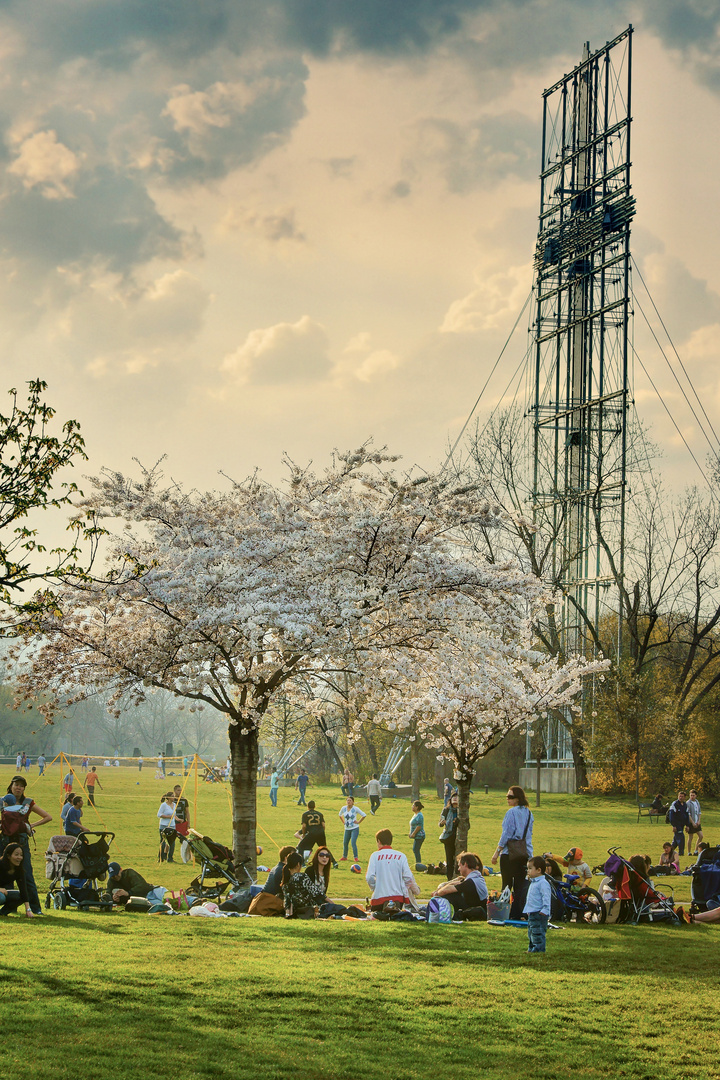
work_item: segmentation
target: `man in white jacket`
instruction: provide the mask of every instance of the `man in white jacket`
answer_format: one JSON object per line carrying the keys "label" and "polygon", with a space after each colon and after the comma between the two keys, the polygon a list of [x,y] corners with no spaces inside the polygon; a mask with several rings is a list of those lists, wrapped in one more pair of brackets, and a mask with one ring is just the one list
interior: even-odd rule
{"label": "man in white jacket", "polygon": [[380,909],[386,902],[391,900],[403,905],[410,895],[419,895],[420,889],[415,880],[405,854],[392,848],[392,832],[388,829],[381,829],[376,834],[377,850],[371,854],[368,864],[366,879],[373,892],[371,903],[371,909]]}

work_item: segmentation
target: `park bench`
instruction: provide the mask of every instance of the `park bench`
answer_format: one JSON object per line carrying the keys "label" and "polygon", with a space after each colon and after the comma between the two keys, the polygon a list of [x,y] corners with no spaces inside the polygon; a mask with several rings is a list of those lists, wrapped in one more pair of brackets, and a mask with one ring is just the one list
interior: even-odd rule
{"label": "park bench", "polygon": [[638,812],[637,819],[638,823],[641,817],[646,817],[652,822],[654,818],[657,823],[660,815],[658,811],[653,808],[651,804],[638,804]]}

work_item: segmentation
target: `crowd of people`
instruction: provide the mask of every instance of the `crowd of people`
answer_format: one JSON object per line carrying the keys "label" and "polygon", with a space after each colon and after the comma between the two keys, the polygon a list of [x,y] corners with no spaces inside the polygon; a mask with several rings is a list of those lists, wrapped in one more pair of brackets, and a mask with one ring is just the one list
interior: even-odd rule
{"label": "crowd of people", "polygon": [[[336,914],[349,910],[330,897],[330,874],[352,855],[352,872],[360,874],[358,839],[369,815],[355,802],[353,774],[346,770],[341,787],[346,800],[336,813],[342,829],[342,854],[337,861],[327,843],[325,816],[313,800],[304,799],[311,780],[302,768],[294,784],[298,805],[304,808],[294,846],[281,847],[278,864],[271,870],[261,893],[254,897],[250,911],[255,914],[281,914],[288,918],[313,918],[317,913]],[[564,857],[548,852],[536,856],[533,849],[533,815],[522,787],[511,785],[506,793],[507,807],[490,865],[498,865],[503,888],[511,897],[509,920],[527,920],[529,952],[544,952],[546,926],[551,913],[549,879],[563,880],[580,889],[592,882],[593,873],[579,846],[572,847]],[[51,823],[51,815],[25,794],[27,779],[19,770],[2,799],[3,827],[0,849],[0,914],[7,915],[23,906],[30,917],[42,914],[27,841],[35,828]],[[485,877],[491,872],[476,852],[456,851],[459,816],[459,795],[447,777],[438,825],[446,860],[437,867],[447,879],[433,891],[433,898],[449,903],[455,921],[481,921],[487,918],[488,890]],[[383,827],[376,832],[365,875],[371,894],[367,912],[358,912],[359,917],[391,911],[399,914],[405,904],[415,909],[420,890],[406,854],[394,846],[392,830]],[[654,890],[650,875],[678,875],[686,834],[694,856],[709,846],[703,839],[701,808],[695,791],[681,792],[665,810],[674,837],[665,843],[656,864],[649,856],[634,855],[629,863]],[[179,783],[163,794],[157,813],[160,846],[157,861],[174,863],[176,835],[187,836],[190,807]],[[109,887],[114,902],[122,903],[130,896],[141,896],[160,904],[166,889],[148,882],[134,870],[111,863]],[[90,831],[83,823],[84,796],[73,793],[73,771],[64,776],[66,799],[60,815],[65,835],[77,838]],[[426,872],[421,850],[426,837],[424,805],[418,800],[412,802],[408,831],[415,873]],[[709,900],[706,911],[682,916],[688,921],[720,922],[720,896]],[[374,774],[366,787],[370,816],[376,816],[382,804],[382,787]],[[94,805],[95,787],[103,788],[95,767],[85,761],[85,783],[89,804]],[[275,770],[271,779],[271,802],[276,805],[280,775]],[[606,885],[605,899],[612,900],[610,887]]]}

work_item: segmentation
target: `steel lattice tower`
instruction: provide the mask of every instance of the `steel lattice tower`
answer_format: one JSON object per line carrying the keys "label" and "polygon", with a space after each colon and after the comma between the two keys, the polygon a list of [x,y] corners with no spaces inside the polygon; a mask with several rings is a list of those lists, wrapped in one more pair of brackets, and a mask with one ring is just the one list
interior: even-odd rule
{"label": "steel lattice tower", "polygon": [[[595,630],[603,617],[617,610],[616,576],[623,574],[626,484],[627,423],[631,394],[628,365],[630,308],[630,225],[635,209],[630,183],[631,75],[632,26],[593,54],[586,43],[579,65],[544,93],[540,216],[535,261],[535,312],[528,405],[533,433],[533,509],[536,521],[553,535],[553,575],[564,595],[557,625],[562,652],[592,654]],[[554,758],[566,757],[556,733]]]}

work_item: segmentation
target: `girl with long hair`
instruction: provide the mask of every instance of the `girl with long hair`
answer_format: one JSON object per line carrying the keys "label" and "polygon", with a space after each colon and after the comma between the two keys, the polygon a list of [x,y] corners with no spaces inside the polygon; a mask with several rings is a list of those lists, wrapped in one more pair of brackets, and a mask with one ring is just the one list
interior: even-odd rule
{"label": "girl with long hair", "polygon": [[305,871],[306,875],[317,888],[318,892],[322,889],[322,896],[317,902],[321,904],[326,901],[329,884],[331,867],[335,861],[333,855],[325,845],[317,850]]}
{"label": "girl with long hair", "polygon": [[286,860],[282,876],[282,894],[286,918],[315,919],[315,907],[321,902],[319,888],[303,871],[303,858],[299,853],[293,852]]}
{"label": "girl with long hair", "polygon": [[22,844],[15,842],[7,845],[0,860],[0,916],[7,916],[18,909],[22,903],[25,908],[26,917],[33,917],[29,901],[23,863],[24,854]]}

